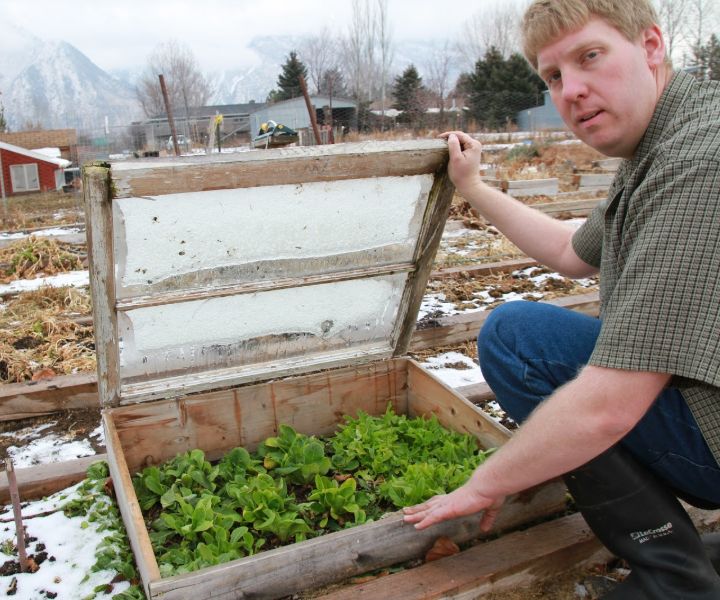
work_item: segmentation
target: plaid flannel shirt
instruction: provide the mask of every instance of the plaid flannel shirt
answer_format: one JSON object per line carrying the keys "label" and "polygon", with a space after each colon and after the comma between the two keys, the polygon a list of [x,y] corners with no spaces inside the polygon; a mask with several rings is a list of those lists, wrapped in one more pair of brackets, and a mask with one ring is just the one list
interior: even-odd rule
{"label": "plaid flannel shirt", "polygon": [[720,463],[720,82],[698,82],[688,74],[676,73],[664,91],[633,159],[622,162],[605,202],[601,203],[573,238],[573,248],[584,261],[600,268],[601,330],[589,364],[618,369],[669,373],[685,398],[716,460]]}

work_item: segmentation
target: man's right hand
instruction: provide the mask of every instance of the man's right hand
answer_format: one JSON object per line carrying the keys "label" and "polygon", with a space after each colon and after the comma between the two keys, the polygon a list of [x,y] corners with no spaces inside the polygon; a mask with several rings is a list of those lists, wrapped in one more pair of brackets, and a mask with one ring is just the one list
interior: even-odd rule
{"label": "man's right hand", "polygon": [[466,198],[471,194],[472,190],[483,184],[479,172],[482,153],[482,145],[466,133],[459,131],[449,131],[438,136],[448,140],[449,157],[448,173],[459,194]]}

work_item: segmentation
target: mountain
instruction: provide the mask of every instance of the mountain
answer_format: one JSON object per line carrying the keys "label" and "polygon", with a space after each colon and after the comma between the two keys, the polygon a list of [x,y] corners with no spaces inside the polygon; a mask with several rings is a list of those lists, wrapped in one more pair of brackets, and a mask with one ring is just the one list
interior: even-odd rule
{"label": "mountain", "polygon": [[[133,121],[144,118],[133,87],[139,72],[128,69],[108,73],[99,68],[86,56],[69,43],[44,41],[7,22],[0,21],[0,91],[6,119],[11,130],[17,130],[30,123],[47,128],[75,128],[96,138],[104,137],[106,120],[111,130],[117,126],[118,133]],[[290,51],[300,48],[303,41],[302,36],[258,36],[248,45],[257,58],[251,66],[235,67],[209,74],[214,92],[209,104],[231,104],[255,101],[262,102],[276,85],[278,75]],[[421,41],[404,40],[395,43],[394,72],[399,73],[412,61],[423,75],[433,53],[439,50],[439,45],[427,40]],[[453,86],[459,71],[456,67],[448,79]]]}
{"label": "mountain", "polygon": [[223,104],[246,103],[251,101],[264,102],[270,91],[277,87],[277,81],[278,75],[290,52],[301,46],[304,38],[300,36],[257,36],[251,40],[248,48],[253,51],[256,57],[256,64],[246,67],[231,68],[220,72],[214,73],[212,77],[214,92],[211,104]]}
{"label": "mountain", "polygon": [[33,51],[18,72],[2,87],[6,90],[3,99],[6,117],[10,129],[18,129],[28,122],[38,123],[47,128],[58,128],[73,127],[101,137],[105,129],[106,117],[109,126],[123,126],[140,117],[141,111],[133,89],[130,85],[110,76],[73,46],[65,42],[43,42],[38,40],[34,45]]}

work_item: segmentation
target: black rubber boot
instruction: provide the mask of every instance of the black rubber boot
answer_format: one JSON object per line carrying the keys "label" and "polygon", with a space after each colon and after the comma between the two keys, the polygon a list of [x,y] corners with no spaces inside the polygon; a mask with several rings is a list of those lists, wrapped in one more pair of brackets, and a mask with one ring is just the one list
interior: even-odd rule
{"label": "black rubber boot", "polygon": [[710,533],[704,534],[701,537],[702,542],[708,556],[708,557],[716,571],[716,572],[720,573],[720,532],[714,532]]}
{"label": "black rubber boot", "polygon": [[604,597],[608,600],[720,600],[720,579],[709,559],[694,525],[674,495],[620,446],[615,446],[583,466],[565,475],[565,482],[585,520],[602,543],[617,556],[626,560],[630,565],[631,573],[615,590]]}

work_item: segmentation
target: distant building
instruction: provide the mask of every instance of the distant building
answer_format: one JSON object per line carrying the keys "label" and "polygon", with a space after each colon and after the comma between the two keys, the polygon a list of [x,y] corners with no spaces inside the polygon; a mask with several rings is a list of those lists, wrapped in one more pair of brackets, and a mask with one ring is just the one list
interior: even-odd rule
{"label": "distant building", "polygon": [[57,190],[62,189],[65,182],[64,169],[70,166],[71,162],[65,159],[53,157],[0,141],[0,197],[4,198],[15,194],[24,193]]}
{"label": "distant building", "polygon": [[[217,115],[222,115],[223,119],[220,128],[221,140],[232,138],[249,143],[253,137],[257,136],[261,124],[270,121],[285,125],[301,133],[311,130],[310,118],[303,96],[296,98],[270,104],[253,102],[245,104],[213,105],[191,108],[187,117],[182,110],[173,113],[176,132],[179,138],[183,136],[195,143],[205,143],[212,125]],[[332,124],[334,128],[342,127],[346,129],[357,128],[357,103],[351,100],[317,95],[312,95],[310,99],[316,113],[317,122],[320,126]],[[164,149],[171,136],[170,125],[166,114],[162,114],[155,117],[132,124],[133,144],[135,148]]]}
{"label": "distant building", "polygon": [[545,90],[543,93],[543,105],[528,109],[523,110],[517,113],[517,125],[519,130],[525,131],[568,129],[551,100],[549,91]]}
{"label": "distant building", "polygon": [[[250,120],[251,132],[254,136],[258,134],[261,124],[271,120],[291,128],[297,131],[310,130],[311,126],[310,118],[304,98],[299,97],[266,105],[250,114]],[[317,122],[319,126],[332,124],[333,128],[343,127],[347,130],[357,128],[357,102],[343,98],[332,98],[322,95],[312,95],[309,100],[315,111]]]}
{"label": "distant building", "polygon": [[40,148],[59,148],[60,152],[60,157],[73,163],[78,164],[77,148],[78,144],[78,138],[76,129],[56,129],[52,130],[26,131],[15,132],[0,133],[0,141],[29,150]]}
{"label": "distant building", "polygon": [[[266,104],[251,102],[246,104],[212,105],[190,108],[186,116],[184,110],[177,112],[173,111],[173,118],[177,135],[181,135],[197,143],[205,143],[211,127],[217,115],[222,115],[223,119],[220,129],[221,137],[225,138],[233,136],[250,138],[250,116],[251,112],[262,109]],[[133,137],[133,144],[135,148],[164,148],[171,136],[170,124],[166,114],[161,114],[146,120],[133,123],[131,128]]]}

